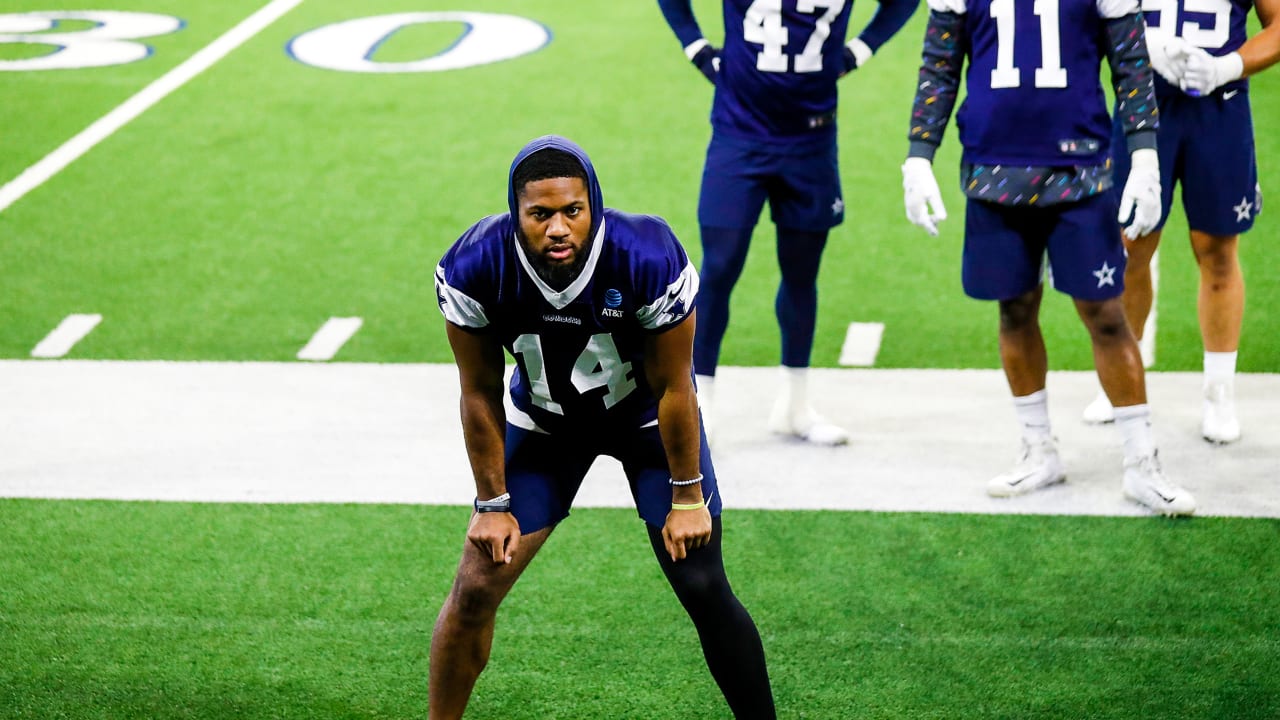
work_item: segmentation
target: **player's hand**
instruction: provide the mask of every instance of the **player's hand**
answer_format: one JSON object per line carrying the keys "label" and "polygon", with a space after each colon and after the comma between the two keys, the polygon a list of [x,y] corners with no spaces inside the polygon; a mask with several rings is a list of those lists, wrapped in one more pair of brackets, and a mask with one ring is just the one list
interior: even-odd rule
{"label": "player's hand", "polygon": [[861,67],[869,60],[873,53],[870,47],[860,39],[855,37],[846,44],[843,49],[843,64],[840,78]]}
{"label": "player's hand", "polygon": [[686,55],[691,61],[711,83],[715,84],[720,69],[721,59],[721,50],[708,43],[705,39],[700,39],[685,47]]}
{"label": "player's hand", "polygon": [[710,541],[712,526],[710,513],[705,504],[700,508],[689,510],[670,509],[662,530],[662,535],[665,547],[674,562],[682,560],[687,556],[688,551],[702,547]]}
{"label": "player's hand", "polygon": [[1155,228],[1161,217],[1162,211],[1161,181],[1158,157],[1156,149],[1144,148],[1133,151],[1131,155],[1131,169],[1122,193],[1118,218],[1121,225],[1128,223],[1123,232],[1125,237],[1132,240],[1149,233]]}
{"label": "player's hand", "polygon": [[1179,86],[1186,68],[1188,54],[1194,47],[1184,39],[1159,30],[1153,31],[1149,27],[1145,33],[1146,42],[1152,68],[1172,85]]}
{"label": "player's hand", "polygon": [[1220,57],[1213,56],[1199,47],[1189,46],[1184,69],[1179,87],[1189,95],[1207,95],[1223,85],[1241,77],[1243,70],[1243,60],[1237,51]]}
{"label": "player's hand", "polygon": [[491,557],[495,564],[510,563],[517,550],[521,534],[518,523],[510,512],[476,512],[472,516],[466,537],[483,553]]}
{"label": "player's hand", "polygon": [[938,233],[937,222],[947,219],[946,212],[930,161],[922,157],[909,157],[902,166],[905,210],[909,221],[925,230],[935,237]]}

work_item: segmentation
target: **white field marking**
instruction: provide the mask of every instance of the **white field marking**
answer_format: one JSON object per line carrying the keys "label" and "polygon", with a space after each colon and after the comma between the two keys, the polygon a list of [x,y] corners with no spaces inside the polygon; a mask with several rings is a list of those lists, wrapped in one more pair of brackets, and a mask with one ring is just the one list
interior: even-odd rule
{"label": "white field marking", "polygon": [[172,92],[208,68],[299,4],[303,0],[274,0],[179,65],[146,87],[0,188],[0,213],[6,209]]}
{"label": "white field marking", "polygon": [[71,314],[62,320],[60,324],[35,346],[31,352],[31,357],[42,358],[59,358],[65,356],[67,352],[97,326],[103,318],[100,314]]}
{"label": "white field marking", "polygon": [[884,323],[850,323],[841,351],[838,364],[844,366],[862,366],[867,367],[874,366],[880,347],[884,329]]}
{"label": "white field marking", "polygon": [[362,319],[358,317],[340,318],[332,317],[317,331],[306,345],[297,353],[297,358],[301,360],[326,361],[332,359],[337,352],[362,326]]}
{"label": "white field marking", "polygon": [[1155,366],[1156,358],[1157,302],[1159,281],[1158,260],[1158,248],[1153,254],[1149,265],[1151,274],[1152,292],[1152,302],[1148,317],[1145,322],[1143,337],[1140,342],[1140,350],[1145,369]]}

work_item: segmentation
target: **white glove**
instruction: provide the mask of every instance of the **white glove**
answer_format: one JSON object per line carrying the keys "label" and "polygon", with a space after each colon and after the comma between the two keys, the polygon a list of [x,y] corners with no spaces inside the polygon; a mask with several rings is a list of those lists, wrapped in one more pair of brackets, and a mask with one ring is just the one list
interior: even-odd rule
{"label": "white glove", "polygon": [[938,185],[932,171],[931,161],[922,157],[908,157],[901,167],[903,175],[904,201],[907,219],[936,237],[938,232],[936,223],[947,218]]}
{"label": "white glove", "polygon": [[1243,73],[1243,60],[1237,51],[1220,57],[1212,56],[1203,49],[1192,46],[1187,56],[1180,84],[1182,90],[1191,95],[1208,95],[1221,86],[1241,77]]}
{"label": "white glove", "polygon": [[1123,230],[1125,238],[1132,240],[1149,233],[1155,228],[1161,217],[1162,211],[1161,180],[1157,150],[1150,148],[1142,148],[1134,151],[1131,155],[1131,168],[1121,196],[1118,220],[1123,227],[1132,215],[1132,221]]}
{"label": "white glove", "polygon": [[1158,30],[1147,28],[1145,34],[1145,39],[1152,68],[1172,85],[1178,86],[1185,71],[1187,52],[1192,46],[1183,39]]}

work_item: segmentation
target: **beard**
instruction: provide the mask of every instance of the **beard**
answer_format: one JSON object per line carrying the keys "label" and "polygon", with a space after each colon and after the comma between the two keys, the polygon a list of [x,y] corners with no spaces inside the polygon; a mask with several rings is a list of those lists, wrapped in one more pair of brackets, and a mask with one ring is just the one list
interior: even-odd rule
{"label": "beard", "polygon": [[574,255],[572,261],[566,263],[548,261],[542,254],[532,251],[522,235],[521,240],[532,267],[539,278],[554,290],[561,291],[568,287],[581,273],[595,239],[590,237]]}

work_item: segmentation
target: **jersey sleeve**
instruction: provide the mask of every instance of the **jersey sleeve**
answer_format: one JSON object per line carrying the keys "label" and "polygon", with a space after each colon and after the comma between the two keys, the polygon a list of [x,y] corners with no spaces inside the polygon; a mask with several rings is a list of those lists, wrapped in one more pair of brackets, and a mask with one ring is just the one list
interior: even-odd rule
{"label": "jersey sleeve", "polygon": [[486,299],[495,296],[497,280],[493,277],[493,269],[497,264],[487,251],[494,241],[501,242],[501,237],[494,238],[492,234],[499,231],[492,222],[483,221],[470,228],[445,254],[435,269],[435,290],[439,309],[448,322],[467,330],[482,331],[490,325],[489,313],[486,308]]}
{"label": "jersey sleeve", "polygon": [[642,219],[636,228],[643,236],[638,246],[645,248],[645,252],[636,254],[638,261],[633,269],[634,282],[642,304],[636,309],[636,318],[641,327],[647,331],[660,332],[680,323],[693,311],[699,284],[697,271],[670,227],[660,218],[650,216]]}

